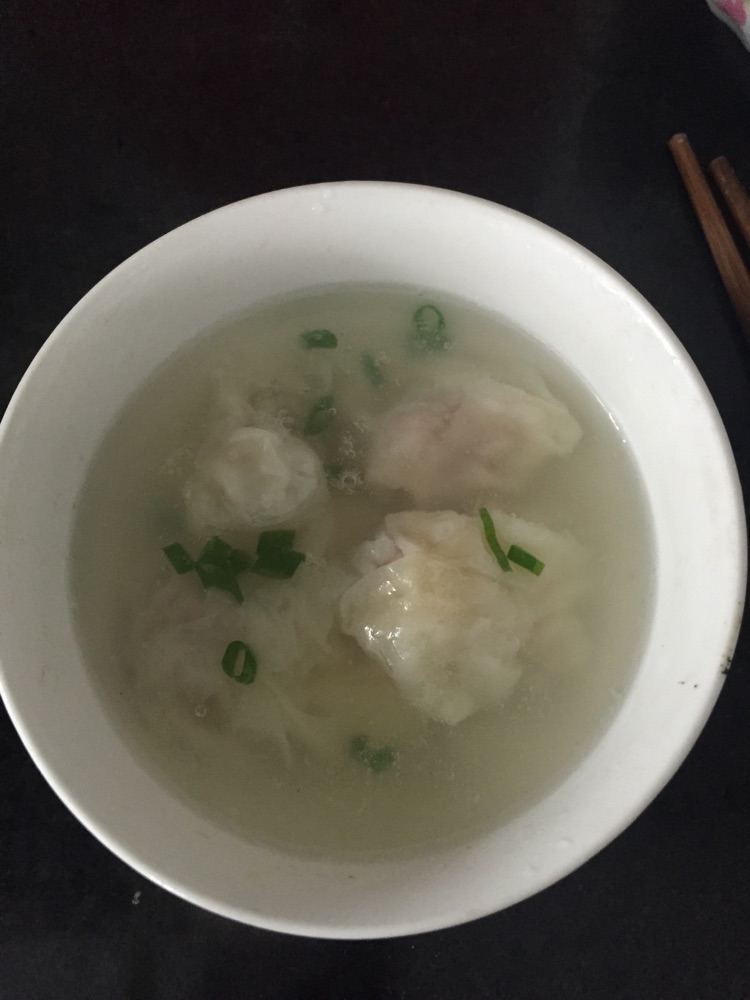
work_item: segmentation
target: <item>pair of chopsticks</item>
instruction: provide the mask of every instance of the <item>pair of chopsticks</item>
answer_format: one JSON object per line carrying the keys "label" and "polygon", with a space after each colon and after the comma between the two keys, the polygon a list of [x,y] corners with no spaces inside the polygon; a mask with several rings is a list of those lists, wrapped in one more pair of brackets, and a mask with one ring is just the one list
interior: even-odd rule
{"label": "pair of chopsticks", "polygon": [[[722,213],[685,134],[675,134],[668,143],[716,264],[746,337],[750,340],[750,274],[736,245]],[[726,158],[721,156],[710,162],[709,171],[740,232],[750,247],[750,198]]]}

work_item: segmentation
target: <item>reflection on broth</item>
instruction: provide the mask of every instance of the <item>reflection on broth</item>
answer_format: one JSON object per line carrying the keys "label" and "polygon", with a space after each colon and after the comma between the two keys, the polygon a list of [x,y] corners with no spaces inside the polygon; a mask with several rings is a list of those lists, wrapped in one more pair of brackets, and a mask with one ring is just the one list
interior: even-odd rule
{"label": "reflection on broth", "polygon": [[99,690],[133,748],[164,783],[203,814],[249,838],[331,858],[411,852],[472,835],[518,812],[568,774],[608,723],[634,670],[648,612],[651,575],[649,532],[640,489],[625,443],[593,394],[533,339],[463,302],[403,289],[338,289],[275,303],[200,339],[162,367],[127,405],[107,435],[93,463],[81,499],[73,549],[73,588],[82,643]]}

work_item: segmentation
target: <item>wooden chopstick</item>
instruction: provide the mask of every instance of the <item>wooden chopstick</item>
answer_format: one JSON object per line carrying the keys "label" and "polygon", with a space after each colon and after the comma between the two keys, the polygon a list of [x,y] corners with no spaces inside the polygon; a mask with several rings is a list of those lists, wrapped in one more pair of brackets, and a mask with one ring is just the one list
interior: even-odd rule
{"label": "wooden chopstick", "polygon": [[678,133],[670,139],[669,146],[694,208],[722,279],[746,336],[750,342],[750,275],[741,257],[686,135]]}
{"label": "wooden chopstick", "polygon": [[725,156],[720,156],[712,161],[709,165],[710,171],[746,242],[750,247],[750,198]]}

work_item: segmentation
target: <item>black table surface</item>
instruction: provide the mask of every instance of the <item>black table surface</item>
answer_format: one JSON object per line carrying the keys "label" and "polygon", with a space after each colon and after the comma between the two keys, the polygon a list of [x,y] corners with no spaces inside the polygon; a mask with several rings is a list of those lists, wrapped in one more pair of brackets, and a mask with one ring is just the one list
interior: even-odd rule
{"label": "black table surface", "polygon": [[[0,391],[3,408],[35,353],[59,320],[100,277],[141,246],[189,219],[236,199],[291,185],[338,179],[396,179],[459,190],[519,209],[572,236],[623,274],[660,312],[692,355],[726,423],[745,488],[750,484],[750,356],[666,148],[670,135],[685,130],[703,163],[723,152],[750,186],[750,54],[700,0],[586,0],[514,2],[499,0],[257,0],[235,5],[228,1],[4,0],[0,7],[0,317]],[[0,999],[49,998],[327,998],[452,998],[656,998],[746,1000],[750,997],[750,681],[748,640],[742,637],[723,691],[704,733],[676,776],[632,827],[579,870],[532,899],[468,925],[416,937],[368,942],[333,942],[293,938],[235,924],[174,898],[119,862],[71,817],[39,775],[3,711],[0,717]]]}

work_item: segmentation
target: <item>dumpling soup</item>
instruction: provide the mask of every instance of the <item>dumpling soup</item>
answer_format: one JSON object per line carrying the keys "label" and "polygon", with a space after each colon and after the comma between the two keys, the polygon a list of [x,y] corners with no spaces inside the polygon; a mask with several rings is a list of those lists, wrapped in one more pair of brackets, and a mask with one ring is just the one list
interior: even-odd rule
{"label": "dumpling soup", "polygon": [[73,548],[73,585],[81,639],[98,688],[136,753],[176,793],[214,821],[257,841],[332,858],[407,853],[470,836],[518,812],[569,773],[611,719],[634,668],[646,621],[652,568],[646,511],[626,443],[591,391],[533,339],[467,304],[411,289],[347,288],[278,302],[200,339],[162,367],[126,406],[100,448],[82,493]]}

